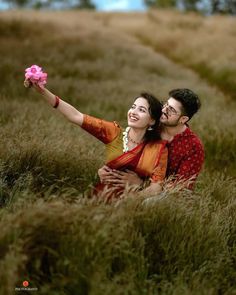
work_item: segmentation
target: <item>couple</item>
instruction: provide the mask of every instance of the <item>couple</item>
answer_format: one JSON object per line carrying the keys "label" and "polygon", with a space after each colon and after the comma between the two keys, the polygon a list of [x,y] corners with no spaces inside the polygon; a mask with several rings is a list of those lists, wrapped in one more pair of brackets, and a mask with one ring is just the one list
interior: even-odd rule
{"label": "couple", "polygon": [[[164,154],[162,157],[163,161],[159,162],[159,168],[158,170],[163,172],[158,180],[163,182],[163,173],[165,179],[169,179],[169,184],[172,187],[178,184],[184,188],[192,190],[195,182],[204,162],[204,149],[201,141],[195,133],[191,131],[187,123],[200,108],[201,104],[198,96],[194,92],[189,89],[184,88],[182,89],[174,89],[169,92],[169,98],[163,106],[161,115],[158,119],[159,125],[156,130],[165,146],[168,150],[167,168],[165,165],[164,160]],[[143,180],[138,174],[131,171],[113,171],[108,165],[104,165],[98,172],[101,183],[109,183],[118,184],[125,186],[126,184],[143,186],[145,182]],[[162,153],[166,151],[163,149]]]}
{"label": "couple", "polygon": [[177,89],[170,91],[168,100],[164,106],[153,96],[147,93],[143,93],[135,99],[133,104],[127,114],[128,127],[124,130],[115,122],[110,122],[92,117],[82,113],[41,85],[25,80],[24,85],[27,87],[33,86],[46,100],[51,105],[64,115],[69,121],[78,125],[101,141],[106,145],[106,165],[99,170],[100,182],[94,188],[94,194],[103,196],[108,200],[121,197],[127,187],[137,190],[137,194],[141,193],[149,196],[156,195],[161,192],[163,184],[165,178],[171,176],[173,185],[181,181],[187,188],[192,189],[195,180],[203,164],[204,156],[203,146],[198,138],[189,128],[187,123],[198,110],[200,106],[200,102],[198,97],[195,93],[188,89]]}

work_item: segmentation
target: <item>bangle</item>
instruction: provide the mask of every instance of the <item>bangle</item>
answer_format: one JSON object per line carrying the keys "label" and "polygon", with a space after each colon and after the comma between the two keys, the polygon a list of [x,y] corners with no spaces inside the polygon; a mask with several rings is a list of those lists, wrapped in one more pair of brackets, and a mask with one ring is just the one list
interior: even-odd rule
{"label": "bangle", "polygon": [[53,108],[57,108],[58,107],[60,102],[60,98],[57,96],[55,96],[55,103],[53,107]]}

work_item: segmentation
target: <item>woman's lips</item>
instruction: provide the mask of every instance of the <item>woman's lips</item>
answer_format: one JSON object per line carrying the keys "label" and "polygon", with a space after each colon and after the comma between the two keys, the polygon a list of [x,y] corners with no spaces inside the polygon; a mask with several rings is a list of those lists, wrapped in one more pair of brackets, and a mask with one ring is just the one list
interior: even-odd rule
{"label": "woman's lips", "polygon": [[138,121],[138,118],[132,115],[129,116],[130,121]]}

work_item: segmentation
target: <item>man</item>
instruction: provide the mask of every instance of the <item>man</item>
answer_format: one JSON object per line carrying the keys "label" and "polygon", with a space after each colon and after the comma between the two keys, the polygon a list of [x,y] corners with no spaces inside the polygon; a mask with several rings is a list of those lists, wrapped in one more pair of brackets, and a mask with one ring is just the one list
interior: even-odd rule
{"label": "man", "polygon": [[[204,151],[202,143],[196,134],[192,132],[187,123],[199,109],[201,105],[199,98],[193,91],[183,88],[185,89],[174,89],[169,92],[169,99],[164,105],[162,111],[162,115],[160,119],[161,127],[161,138],[167,141],[168,153],[168,163],[166,177],[171,179],[171,184],[174,185],[180,183],[186,188],[193,189],[193,186],[202,167],[204,160]],[[116,171],[112,170],[107,166],[103,166],[98,172],[101,182],[108,183],[117,183],[117,185],[140,185],[143,181],[134,172],[128,171]]]}

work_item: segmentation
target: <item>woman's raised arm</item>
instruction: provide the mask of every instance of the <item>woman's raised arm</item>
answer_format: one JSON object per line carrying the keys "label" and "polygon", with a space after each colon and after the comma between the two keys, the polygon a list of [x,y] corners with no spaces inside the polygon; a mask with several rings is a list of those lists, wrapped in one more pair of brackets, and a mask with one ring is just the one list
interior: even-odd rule
{"label": "woman's raised arm", "polygon": [[57,96],[55,95],[46,88],[44,86],[40,86],[36,83],[33,83],[28,80],[25,80],[24,83],[25,87],[28,88],[32,86],[39,94],[41,94],[50,105],[55,108],[67,118],[67,120],[71,122],[80,126],[82,126],[83,122],[84,114],[79,111],[74,107],[68,103],[64,101]]}

